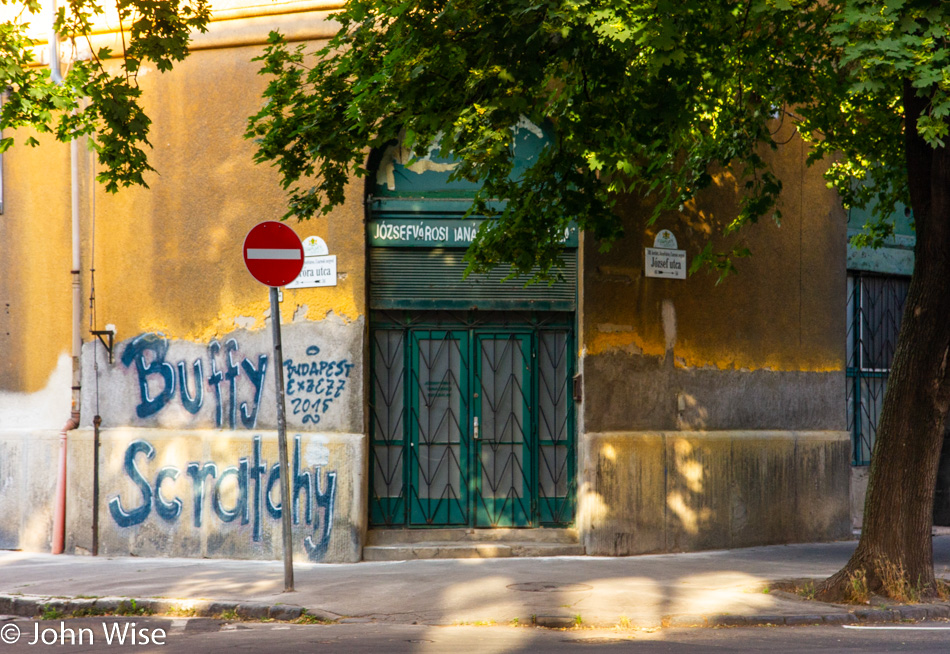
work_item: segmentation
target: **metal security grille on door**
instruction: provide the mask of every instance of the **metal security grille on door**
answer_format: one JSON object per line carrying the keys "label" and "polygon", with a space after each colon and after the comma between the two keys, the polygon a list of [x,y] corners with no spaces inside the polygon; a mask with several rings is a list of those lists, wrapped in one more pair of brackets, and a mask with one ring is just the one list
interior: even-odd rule
{"label": "metal security grille on door", "polygon": [[565,320],[512,324],[476,323],[434,326],[422,324],[385,325],[379,322],[372,333],[372,384],[371,523],[375,526],[458,526],[497,527],[563,526],[572,523],[574,495],[573,406],[569,386],[572,369],[572,332]]}
{"label": "metal security grille on door", "polygon": [[848,277],[847,389],[848,427],[851,433],[853,450],[852,465],[869,465],[881,412],[886,384],[890,371],[909,285],[909,278],[856,272],[849,272]]}

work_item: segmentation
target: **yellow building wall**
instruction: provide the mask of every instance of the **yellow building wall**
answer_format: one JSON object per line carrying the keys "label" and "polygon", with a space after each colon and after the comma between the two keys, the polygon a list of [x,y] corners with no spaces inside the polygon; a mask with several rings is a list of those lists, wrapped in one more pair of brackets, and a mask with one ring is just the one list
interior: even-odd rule
{"label": "yellow building wall", "polygon": [[[164,75],[146,65],[139,78],[144,108],[151,119],[148,188],[132,187],[111,195],[93,181],[97,171],[86,143],[81,141],[78,167],[81,263],[82,429],[70,433],[68,474],[71,486],[68,516],[70,551],[88,550],[92,505],[92,417],[101,412],[104,430],[133,426],[139,439],[154,444],[160,458],[188,447],[197,433],[209,442],[232,443],[261,437],[267,452],[275,448],[276,403],[268,289],[249,275],[242,258],[244,236],[256,223],[280,219],[288,205],[274,169],[253,163],[254,144],[243,138],[248,116],[258,111],[266,79],[256,73],[269,30],[278,29],[314,48],[335,30],[327,12],[340,2],[312,1],[283,3],[225,2],[207,34],[196,35],[191,56]],[[4,156],[5,209],[0,226],[0,314],[0,468],[14,482],[0,487],[0,504],[16,509],[0,532],[0,547],[47,548],[50,542],[58,431],[69,418],[72,332],[70,164],[69,147],[43,137],[39,149],[24,148],[25,134],[15,134],[18,144]],[[321,236],[338,259],[337,286],[283,291],[280,320],[285,326],[284,355],[298,364],[285,375],[285,387],[298,393],[287,401],[289,432],[303,431],[310,463],[346,480],[345,497],[331,505],[337,537],[320,559],[357,560],[365,516],[365,431],[362,351],[365,335],[365,263],[363,227],[363,182],[353,182],[344,205],[329,216],[305,223],[288,222],[300,237]],[[160,552],[171,555],[273,557],[245,537],[246,525],[205,522],[201,550],[189,549],[195,541],[185,520],[167,526],[153,518],[143,533],[165,534],[162,526],[181,530],[184,536]],[[153,552],[159,540],[137,540],[103,513],[101,542],[119,554]],[[118,497],[128,507],[135,499],[106,473],[127,447],[104,431],[102,506]],[[180,385],[160,373],[186,363],[191,394],[199,383],[206,389],[202,412],[187,412]],[[145,334],[166,348],[165,365],[141,372],[159,357],[155,348],[122,362],[131,342]],[[116,326],[115,360],[110,362],[90,330]],[[226,373],[231,362],[238,379],[212,384],[210,375]],[[165,390],[172,391],[158,410],[144,411],[148,399],[162,398]],[[96,46],[116,39],[107,31],[93,38]],[[316,381],[319,391],[300,390],[307,381]],[[200,359],[204,365],[203,377],[191,368]]]}
{"label": "yellow building wall", "polygon": [[[778,207],[782,214],[780,226],[766,216],[728,239],[719,234],[738,214],[739,181],[730,173],[719,173],[713,186],[679,212],[666,212],[653,226],[645,223],[646,208],[630,197],[619,207],[626,220],[626,235],[604,255],[590,242],[585,253],[584,349],[588,355],[619,351],[663,357],[672,338],[677,366],[752,370],[841,371],[844,364],[844,337],[836,327],[843,323],[845,286],[843,244],[846,239],[846,216],[835,193],[825,187],[820,167],[805,167],[805,144],[796,136],[773,157],[784,188]],[[691,263],[710,239],[717,251],[728,251],[736,242],[749,246],[753,256],[733,260],[739,272],[719,284],[716,272],[704,269],[682,281],[644,277],[644,248],[653,246],[655,235],[662,229],[671,229]],[[672,304],[676,314],[663,317],[663,303]]]}
{"label": "yellow building wall", "polygon": [[[0,217],[0,393],[34,393],[46,387],[62,353],[69,354],[71,333],[71,279],[69,159],[69,148],[43,136],[39,148],[18,147],[3,154],[3,213]],[[68,415],[64,413],[60,421],[64,423]]]}
{"label": "yellow building wall", "polygon": [[[740,182],[727,171],[716,176],[714,185],[680,211],[663,214],[653,225],[647,224],[648,208],[627,197],[619,207],[625,221],[626,235],[607,253],[599,253],[595,243],[585,242],[581,299],[581,359],[586,381],[584,415],[587,430],[692,428],[844,429],[845,301],[845,265],[846,217],[835,193],[826,188],[819,168],[805,167],[805,144],[795,136],[774,155],[777,172],[785,184],[779,205],[782,215],[778,226],[768,216],[725,239],[720,230],[737,216]],[[728,251],[736,244],[749,247],[752,256],[734,260],[738,273],[720,282],[717,272],[703,269],[685,279],[657,279],[644,276],[645,252],[661,229],[671,230],[690,263],[711,239],[716,251]]]}

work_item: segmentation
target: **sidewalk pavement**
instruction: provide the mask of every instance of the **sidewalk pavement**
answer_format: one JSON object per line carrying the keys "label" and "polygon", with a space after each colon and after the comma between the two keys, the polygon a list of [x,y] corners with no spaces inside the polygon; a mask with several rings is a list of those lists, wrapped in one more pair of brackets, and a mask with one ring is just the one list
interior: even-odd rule
{"label": "sidewalk pavement", "polygon": [[[857,541],[773,546],[719,551],[612,558],[574,557],[431,560],[345,564],[294,563],[296,592],[284,593],[282,561],[67,556],[8,551],[0,551],[0,614],[35,616],[54,608],[62,614],[143,610],[184,615],[235,615],[247,618],[295,619],[303,611],[326,620],[423,624],[536,624],[549,627],[570,626],[579,620],[584,626],[656,628],[660,627],[887,622],[933,617],[950,618],[950,603],[909,606],[845,606],[806,601],[793,594],[767,589],[770,583],[791,579],[824,579],[845,564]],[[934,537],[936,574],[950,579],[950,534]]]}

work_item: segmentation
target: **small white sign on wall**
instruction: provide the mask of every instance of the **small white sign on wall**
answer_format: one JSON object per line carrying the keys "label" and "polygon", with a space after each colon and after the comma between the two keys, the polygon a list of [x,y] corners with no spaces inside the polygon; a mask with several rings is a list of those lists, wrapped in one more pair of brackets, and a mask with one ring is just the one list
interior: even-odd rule
{"label": "small white sign on wall", "polygon": [[685,279],[687,267],[685,250],[676,250],[678,243],[672,232],[664,229],[656,235],[653,248],[645,248],[645,277]]}
{"label": "small white sign on wall", "polygon": [[654,242],[654,248],[667,249],[671,249],[673,250],[677,249],[678,245],[676,238],[670,230],[665,229],[659,231],[656,236]]}
{"label": "small white sign on wall", "polygon": [[284,287],[288,289],[293,289],[317,287],[328,287],[337,285],[337,260],[336,255],[329,255],[327,246],[324,240],[317,236],[311,236],[302,240],[304,252],[304,263],[301,271],[297,278]]}

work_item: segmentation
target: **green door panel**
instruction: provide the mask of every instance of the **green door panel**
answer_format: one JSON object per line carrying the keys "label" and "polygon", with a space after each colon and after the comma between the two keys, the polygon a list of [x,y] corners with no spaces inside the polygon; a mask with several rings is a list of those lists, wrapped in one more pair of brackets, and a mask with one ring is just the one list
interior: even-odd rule
{"label": "green door panel", "polygon": [[478,424],[477,434],[473,433],[475,450],[476,527],[529,527],[531,509],[532,435],[533,431],[532,394],[531,338],[529,334],[503,334],[480,334],[475,337],[475,380],[473,398],[474,414],[473,425]]}
{"label": "green door panel", "polygon": [[412,313],[403,324],[376,325],[371,332],[371,374],[370,525],[394,527],[563,527],[573,523],[576,491],[572,396],[573,346],[572,330],[567,324],[541,325],[507,320],[494,325],[476,321],[427,325],[425,312]]}
{"label": "green door panel", "polygon": [[468,472],[471,440],[468,430],[470,417],[469,366],[469,337],[466,331],[412,331],[411,344],[409,386],[410,398],[409,407],[410,525],[468,525]]}

